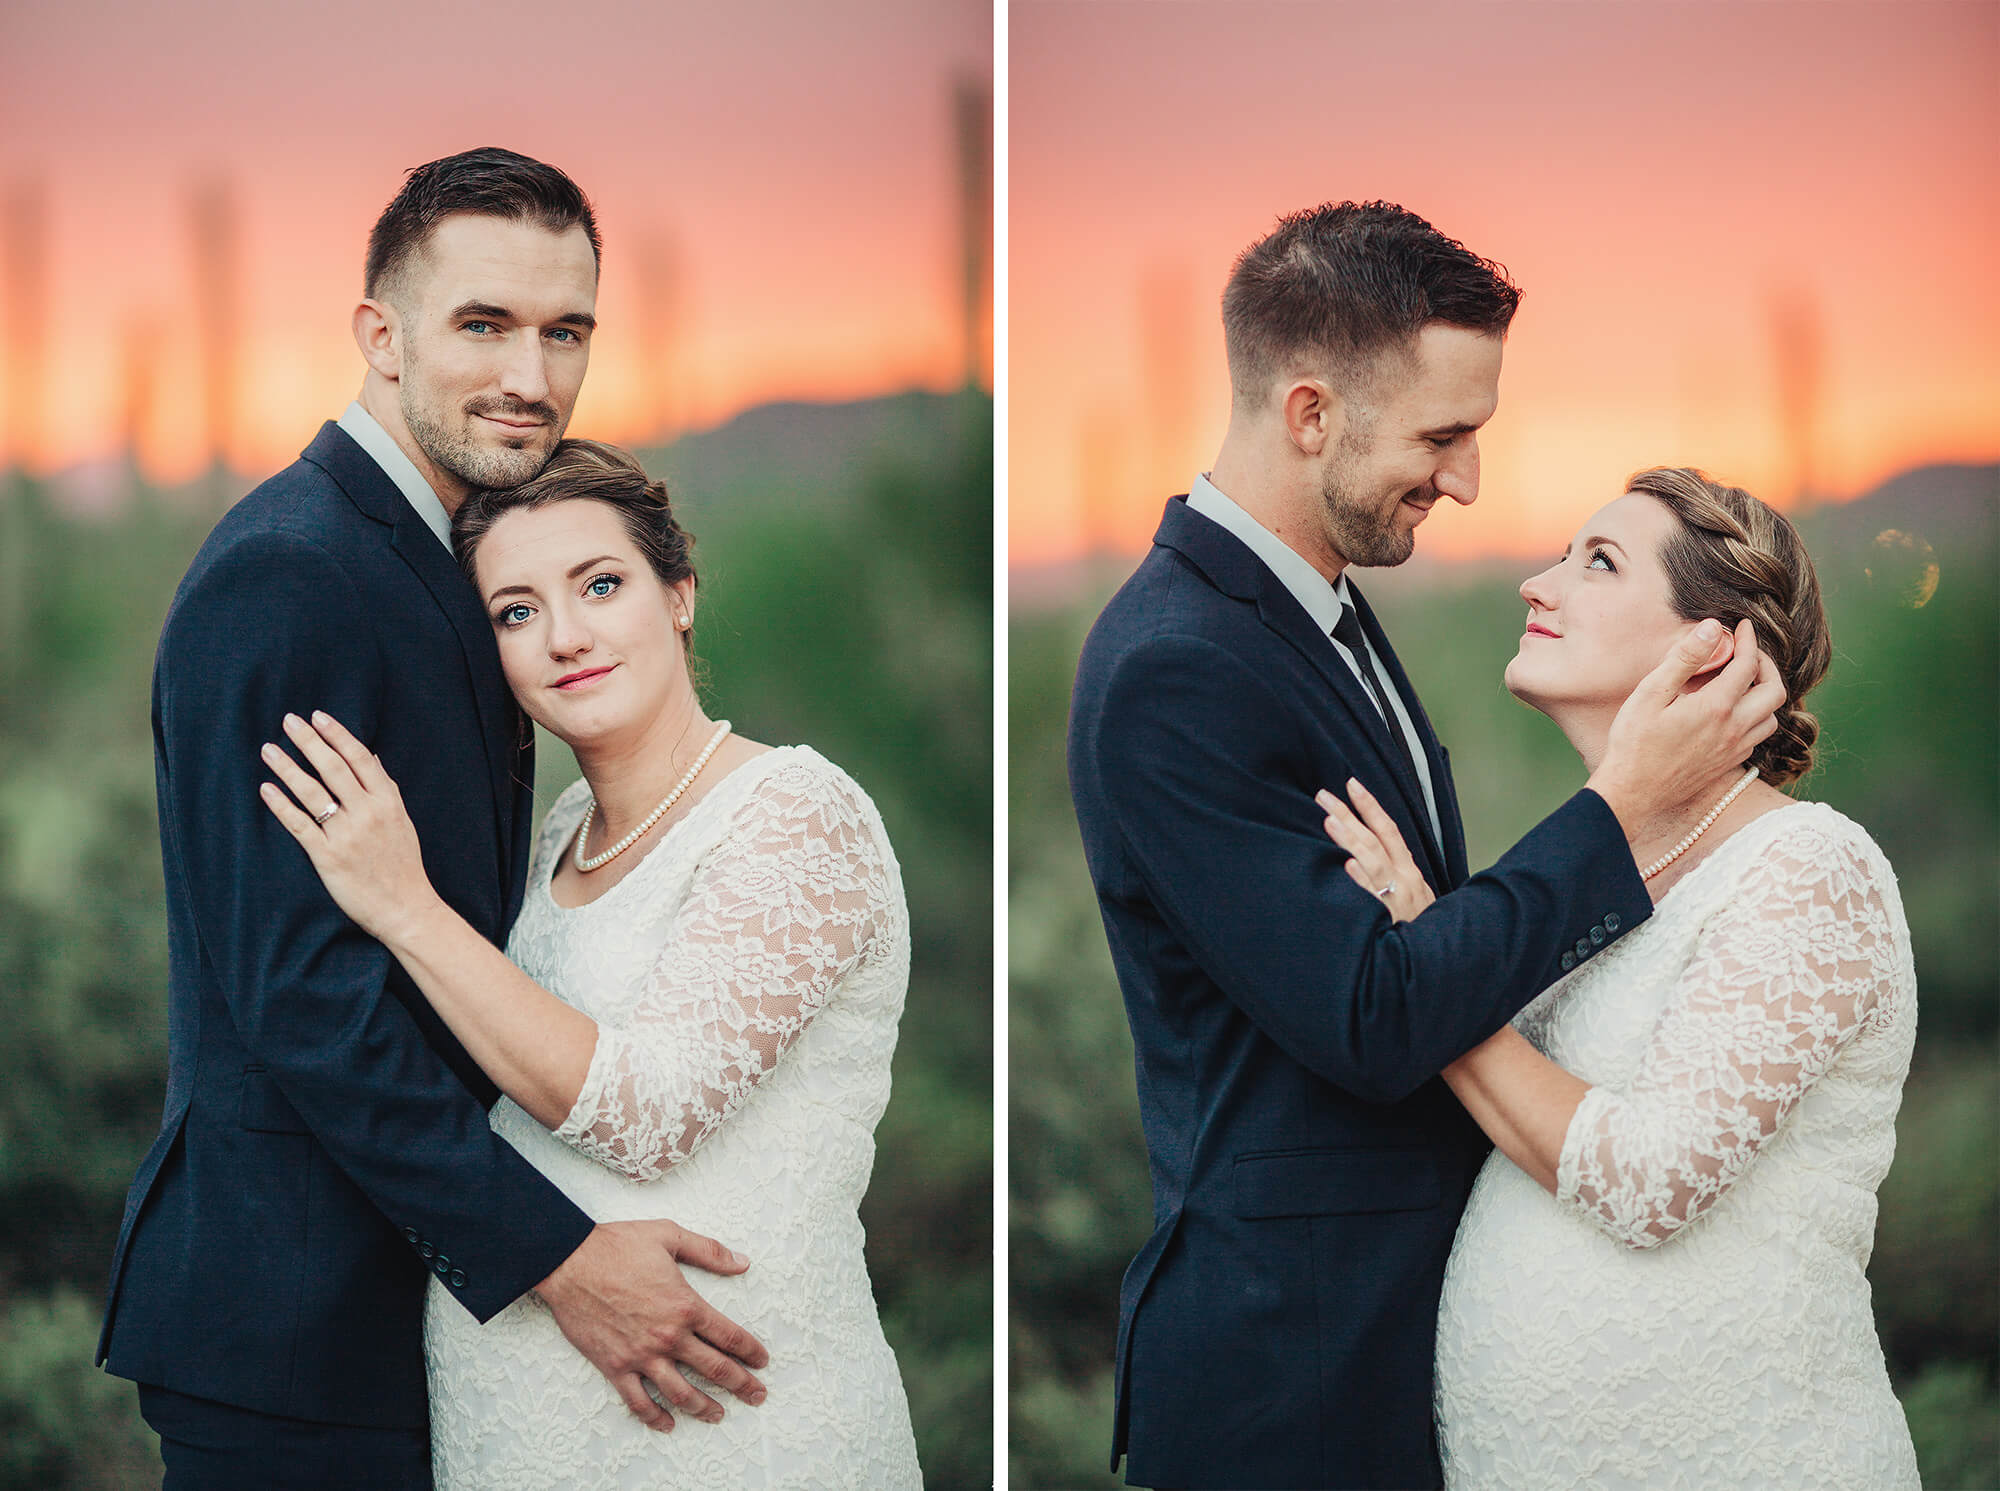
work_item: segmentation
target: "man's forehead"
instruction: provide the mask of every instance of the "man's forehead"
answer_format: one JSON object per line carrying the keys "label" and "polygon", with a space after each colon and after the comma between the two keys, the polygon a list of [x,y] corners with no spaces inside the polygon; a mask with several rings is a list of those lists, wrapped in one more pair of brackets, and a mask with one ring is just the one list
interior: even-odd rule
{"label": "man's forehead", "polygon": [[1496,405],[1504,344],[1500,338],[1435,321],[1424,328],[1403,359],[1388,361],[1383,368],[1406,411],[1419,421],[1477,425],[1490,418]]}
{"label": "man's forehead", "polygon": [[[440,220],[417,248],[413,265],[424,278],[423,290],[425,301],[451,303],[469,299],[493,302],[497,292],[531,296],[539,303],[550,298],[572,300],[580,293],[593,303],[597,284],[597,260],[581,224],[555,231],[533,222],[512,220],[481,214],[457,213]],[[591,309],[589,304],[564,309]]]}

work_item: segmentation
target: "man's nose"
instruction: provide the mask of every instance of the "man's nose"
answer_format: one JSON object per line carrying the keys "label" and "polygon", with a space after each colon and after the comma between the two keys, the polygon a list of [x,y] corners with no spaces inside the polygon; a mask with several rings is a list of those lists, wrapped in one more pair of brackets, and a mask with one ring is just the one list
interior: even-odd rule
{"label": "man's nose", "polygon": [[1433,484],[1439,493],[1463,505],[1469,505],[1477,499],[1480,479],[1480,459],[1476,435],[1468,432],[1447,449],[1433,478]]}
{"label": "man's nose", "polygon": [[522,336],[517,346],[509,349],[509,354],[502,366],[500,387],[503,394],[527,404],[539,403],[546,399],[549,391],[546,366],[546,352],[539,334]]}

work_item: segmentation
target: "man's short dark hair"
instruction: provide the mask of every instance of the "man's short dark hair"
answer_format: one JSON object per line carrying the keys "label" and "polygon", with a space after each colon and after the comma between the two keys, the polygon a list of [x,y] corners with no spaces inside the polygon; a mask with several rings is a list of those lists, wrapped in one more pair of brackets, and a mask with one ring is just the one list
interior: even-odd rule
{"label": "man's short dark hair", "polygon": [[1504,267],[1470,252],[1419,217],[1392,203],[1330,203],[1282,217],[1274,231],[1239,255],[1223,296],[1223,319],[1232,387],[1238,396],[1256,397],[1275,378],[1302,366],[1346,391],[1363,386],[1385,353],[1408,353],[1425,324],[1438,322],[1503,337],[1518,304],[1520,292],[1508,279]]}
{"label": "man's short dark hair", "polygon": [[601,264],[601,242],[590,203],[579,187],[560,169],[504,149],[483,146],[413,168],[399,193],[384,210],[370,233],[364,278],[364,296],[378,300],[415,255],[423,249],[438,221],[463,212],[531,223],[559,234],[578,224],[586,230],[595,260]]}

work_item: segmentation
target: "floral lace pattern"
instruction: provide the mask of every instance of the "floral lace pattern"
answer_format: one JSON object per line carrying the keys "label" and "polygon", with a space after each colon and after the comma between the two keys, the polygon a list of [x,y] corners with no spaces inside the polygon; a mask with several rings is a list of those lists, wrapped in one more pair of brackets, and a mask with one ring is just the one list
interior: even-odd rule
{"label": "floral lace pattern", "polygon": [[573,1109],[554,1136],[630,1179],[649,1182],[692,1154],[738,1108],[825,1003],[838,983],[866,954],[888,901],[886,868],[875,852],[862,800],[826,789],[822,780],[789,781],[782,774],[764,783],[725,857],[717,856],[696,876],[669,929],[667,940],[623,1026],[602,1025],[588,1074]]}
{"label": "floral lace pattern", "polygon": [[479,1327],[440,1285],[429,1292],[426,1313],[434,1466],[440,1491],[686,1487],[904,1490],[921,1485],[901,1377],[882,1334],[865,1267],[857,1208],[867,1186],[908,974],[909,934],[899,869],[872,803],[846,775],[807,748],[780,748],[731,772],[656,842],[639,865],[593,903],[564,909],[548,896],[548,874],[579,822],[588,790],[578,782],[552,805],[538,838],[527,900],[507,952],[540,983],[599,1022],[598,1044],[578,1102],[554,1134],[503,1098],[492,1125],[598,1221],[667,1217],[732,1246],[753,1260],[749,1272],[728,1278],[690,1271],[695,1289],[769,1348],[766,1404],[751,1409],[689,1372],[726,1410],[714,1427],[679,1415],[671,1435],[644,1429],[531,1293]]}
{"label": "floral lace pattern", "polygon": [[1482,1169],[1453,1248],[1438,1325],[1437,1410],[1449,1485],[1471,1487],[1805,1485],[1876,1490],[1918,1486],[1909,1434],[1884,1370],[1865,1273],[1915,1028],[1917,992],[1895,875],[1864,831],[1824,805],[1796,804],[1764,815],[1731,837],[1666,896],[1650,921],[1544,993],[1516,1023],[1551,1058],[1593,1085],[1565,1134],[1554,1198],[1497,1151]]}

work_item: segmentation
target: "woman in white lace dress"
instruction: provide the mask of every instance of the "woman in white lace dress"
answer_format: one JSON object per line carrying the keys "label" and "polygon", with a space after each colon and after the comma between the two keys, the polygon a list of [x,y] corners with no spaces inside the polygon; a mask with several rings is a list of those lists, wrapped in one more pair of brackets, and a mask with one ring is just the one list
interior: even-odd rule
{"label": "woman in white lace dress", "polygon": [[[1446,1081],[1497,1146],[1478,1178],[1451,1252],[1439,1318],[1436,1405],[1447,1484],[1467,1488],[1915,1488],[1910,1435],[1886,1374],[1865,1274],[1917,1017],[1909,937],[1892,870],[1866,832],[1837,812],[1778,791],[1809,768],[1817,724],[1800,702],[1826,671],[1831,653],[1815,575],[1791,525],[1750,496],[1682,469],[1635,475],[1626,494],[1594,516],[1557,564],[1521,586],[1530,617],[1507,687],[1552,718],[1593,766],[1621,704],[1667,646],[1702,619],[1748,620],[1788,684],[1776,731],[1753,755],[1633,846],[1658,909],[1646,923],[1577,965],[1508,1027],[1446,1070]],[[1359,818],[1332,799],[1328,831],[1355,855],[1349,872],[1371,889],[1393,882],[1392,914],[1413,917],[1432,899],[1390,822],[1365,801]]]}
{"label": "woman in white lace dress", "polygon": [[[688,1410],[669,1434],[649,1430],[564,1336],[541,1299],[529,1293],[482,1327],[436,1282],[425,1313],[435,1471],[443,1491],[635,1491],[639,1488],[906,1491],[921,1484],[905,1395],[870,1292],[857,1209],[869,1179],[908,972],[909,936],[900,872],[875,807],[850,777],[809,748],[759,746],[706,717],[689,672],[695,573],[665,495],[622,450],[565,440],[540,476],[509,492],[475,494],[455,515],[454,540],[492,618],[507,678],[524,710],[572,747],[584,774],[549,809],[536,844],[525,902],[502,958],[431,892],[413,829],[380,765],[335,721],[288,729],[340,805],[339,833],[326,834],[289,802],[272,801],[346,912],[398,956],[443,1019],[504,1093],[491,1123],[598,1222],[662,1218],[731,1242],[751,1260],[745,1274],[703,1276],[701,1294],[768,1349],[764,1402],[716,1404],[707,1378],[650,1385]],[[305,803],[321,785],[295,767],[279,773]]]}

